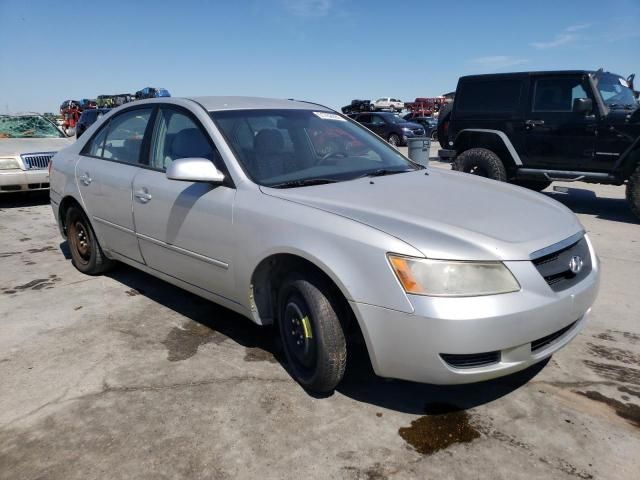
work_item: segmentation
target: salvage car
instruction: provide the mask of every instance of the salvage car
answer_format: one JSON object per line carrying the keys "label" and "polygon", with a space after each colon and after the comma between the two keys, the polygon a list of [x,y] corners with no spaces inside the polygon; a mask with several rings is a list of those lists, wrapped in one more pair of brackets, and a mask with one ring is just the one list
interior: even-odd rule
{"label": "salvage car", "polygon": [[399,112],[403,110],[405,105],[403,101],[390,97],[385,97],[377,99],[375,102],[373,102],[372,106],[374,110],[384,110],[397,111]]}
{"label": "salvage car", "polygon": [[78,138],[96,121],[111,110],[107,108],[93,108],[83,111],[76,125],[75,132],[76,138]]}
{"label": "salvage car", "polygon": [[[262,325],[276,325],[290,374],[309,392],[331,392],[341,381],[350,354],[346,338],[362,337],[377,375],[438,384],[472,383],[516,372],[549,357],[575,337],[584,326],[599,285],[599,263],[590,241],[575,215],[558,202],[537,193],[487,179],[444,170],[428,170],[410,160],[358,123],[328,108],[308,102],[240,97],[198,97],[143,100],[115,109],[93,125],[74,145],[53,157],[51,179],[51,206],[76,268],[85,274],[98,275],[120,261],[220,304]],[[319,141],[323,131],[332,137],[351,141]],[[339,151],[325,145],[343,145]]]}
{"label": "salvage car", "polygon": [[50,160],[57,151],[71,144],[72,140],[68,139],[57,126],[40,114],[23,114],[19,115],[0,115],[0,193],[41,190],[49,189],[49,175],[48,168]]}

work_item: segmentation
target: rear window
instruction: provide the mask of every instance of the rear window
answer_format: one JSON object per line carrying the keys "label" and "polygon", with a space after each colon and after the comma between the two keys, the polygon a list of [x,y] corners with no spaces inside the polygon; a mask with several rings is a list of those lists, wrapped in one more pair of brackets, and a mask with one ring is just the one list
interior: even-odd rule
{"label": "rear window", "polygon": [[488,80],[486,81],[476,81],[463,83],[456,96],[456,110],[460,112],[469,113],[511,113],[517,110],[520,100],[522,80]]}

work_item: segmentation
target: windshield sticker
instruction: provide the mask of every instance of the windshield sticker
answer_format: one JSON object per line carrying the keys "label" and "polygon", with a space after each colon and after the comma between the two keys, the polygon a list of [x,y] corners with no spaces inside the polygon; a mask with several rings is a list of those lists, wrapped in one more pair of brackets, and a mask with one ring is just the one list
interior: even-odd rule
{"label": "windshield sticker", "polygon": [[625,87],[629,88],[629,85],[627,81],[622,78],[618,78],[620,84]]}
{"label": "windshield sticker", "polygon": [[344,118],[339,115],[334,113],[324,112],[313,112],[313,114],[322,119],[327,120],[331,120],[346,121]]}

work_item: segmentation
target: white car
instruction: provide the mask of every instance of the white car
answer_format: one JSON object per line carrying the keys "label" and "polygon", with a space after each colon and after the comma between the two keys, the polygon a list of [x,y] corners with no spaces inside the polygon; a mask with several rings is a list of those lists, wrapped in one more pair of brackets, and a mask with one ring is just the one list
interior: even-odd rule
{"label": "white car", "polygon": [[373,104],[374,110],[383,110],[400,111],[404,109],[404,102],[394,98],[388,97],[384,97],[376,100]]}
{"label": "white car", "polygon": [[48,168],[50,159],[61,149],[70,145],[74,141],[68,138],[52,123],[41,115],[35,114],[23,114],[19,115],[0,115],[0,194],[19,191],[44,190],[49,189],[49,173]]}

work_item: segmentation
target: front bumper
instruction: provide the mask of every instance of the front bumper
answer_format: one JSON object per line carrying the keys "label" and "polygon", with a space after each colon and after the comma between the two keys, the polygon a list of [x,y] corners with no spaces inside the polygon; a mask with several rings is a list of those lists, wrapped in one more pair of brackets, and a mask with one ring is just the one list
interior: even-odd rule
{"label": "front bumper", "polygon": [[12,170],[0,171],[0,193],[7,193],[19,191],[44,190],[49,189],[49,174],[47,169],[39,170]]}
{"label": "front bumper", "polygon": [[[552,291],[530,261],[504,262],[518,279],[526,279],[527,287],[518,292],[480,297],[452,298],[408,295],[415,311],[410,314],[377,306],[355,302],[350,302],[364,334],[374,371],[380,376],[436,384],[456,384],[478,382],[502,376],[522,370],[548,357],[571,341],[583,327],[599,287],[599,266],[591,249],[593,270],[583,281],[571,288],[557,293]],[[497,360],[489,364],[468,368],[458,368],[445,361],[441,355],[473,355],[496,351]],[[543,338],[556,333],[560,334],[548,343],[540,342]]]}

